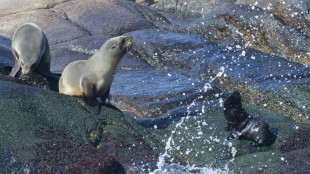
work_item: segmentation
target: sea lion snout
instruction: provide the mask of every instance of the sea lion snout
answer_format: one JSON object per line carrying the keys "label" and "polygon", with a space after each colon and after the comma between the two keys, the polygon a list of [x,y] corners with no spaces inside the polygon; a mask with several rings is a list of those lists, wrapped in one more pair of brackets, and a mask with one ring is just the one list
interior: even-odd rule
{"label": "sea lion snout", "polygon": [[21,66],[23,66],[22,70],[22,74],[25,75],[29,74],[34,71],[36,70],[37,66],[38,66],[36,62],[33,63],[28,65],[29,62],[26,63],[28,64],[24,64]]}
{"label": "sea lion snout", "polygon": [[132,45],[132,36],[125,36],[125,44],[123,45],[126,45],[127,49],[127,51],[131,49]]}
{"label": "sea lion snout", "polygon": [[22,70],[22,74],[25,75],[30,73],[30,68],[23,68]]}
{"label": "sea lion snout", "polygon": [[122,50],[122,54],[125,54],[131,49],[132,45],[132,36],[121,36],[118,38],[119,46],[120,50]]}
{"label": "sea lion snout", "polygon": [[22,74],[24,75],[28,74],[35,69],[32,67],[35,67],[30,64],[29,66],[28,63],[26,64],[22,64],[22,68],[23,66],[22,70]]}
{"label": "sea lion snout", "polygon": [[132,36],[129,36],[128,38],[127,45],[128,43],[128,48],[131,49],[132,45]]}

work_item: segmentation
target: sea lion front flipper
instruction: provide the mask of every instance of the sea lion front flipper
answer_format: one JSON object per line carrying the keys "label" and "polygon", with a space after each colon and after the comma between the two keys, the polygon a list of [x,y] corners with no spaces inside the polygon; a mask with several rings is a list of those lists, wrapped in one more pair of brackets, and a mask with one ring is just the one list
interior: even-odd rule
{"label": "sea lion front flipper", "polygon": [[98,115],[100,113],[101,109],[98,104],[96,105],[91,106],[93,105],[89,105],[89,103],[83,99],[84,100],[79,102],[83,105],[81,106],[83,106],[90,112],[93,114]]}
{"label": "sea lion front flipper", "polygon": [[15,76],[19,70],[20,70],[21,66],[19,63],[15,63],[9,75],[9,76],[14,77],[15,77]]}
{"label": "sea lion front flipper", "polygon": [[230,125],[231,124],[227,122],[227,126],[225,128],[226,131],[231,131],[232,130],[232,126]]}
{"label": "sea lion front flipper", "polygon": [[18,56],[17,56],[15,51],[13,49],[14,61],[14,65],[9,75],[9,76],[14,77],[15,77],[15,76],[19,70],[20,70],[21,66],[20,62],[18,60]]}
{"label": "sea lion front flipper", "polygon": [[241,135],[240,132],[233,132],[229,134],[226,138],[226,140],[234,140],[239,139],[240,135]]}
{"label": "sea lion front flipper", "polygon": [[100,107],[96,99],[95,93],[95,89],[94,86],[88,84],[87,79],[83,78],[81,84],[83,92],[83,100],[84,102],[82,104],[87,110],[94,114],[98,115],[100,112]]}

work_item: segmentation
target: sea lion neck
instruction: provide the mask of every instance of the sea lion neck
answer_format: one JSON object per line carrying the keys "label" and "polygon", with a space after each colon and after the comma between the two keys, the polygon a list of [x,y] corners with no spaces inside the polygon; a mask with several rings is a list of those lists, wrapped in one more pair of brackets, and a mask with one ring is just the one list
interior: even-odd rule
{"label": "sea lion neck", "polygon": [[87,60],[87,66],[90,71],[94,71],[99,77],[100,78],[102,74],[105,74],[109,72],[112,74],[114,74],[119,62],[119,60],[115,59],[112,58],[114,57],[106,57],[109,55],[103,55],[97,52],[96,54],[91,57],[91,58]]}

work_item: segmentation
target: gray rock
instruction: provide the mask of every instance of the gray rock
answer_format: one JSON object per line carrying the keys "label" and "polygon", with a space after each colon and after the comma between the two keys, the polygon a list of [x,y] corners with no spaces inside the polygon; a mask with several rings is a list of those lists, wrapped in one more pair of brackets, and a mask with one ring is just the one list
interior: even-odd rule
{"label": "gray rock", "polygon": [[134,1],[137,3],[150,6],[154,4],[156,0],[131,0]]}
{"label": "gray rock", "polygon": [[61,18],[54,12],[49,10],[40,9],[38,10],[26,11],[14,14],[11,14],[0,18],[0,22],[4,24],[0,26],[0,34],[11,39],[12,39],[14,33],[17,28],[21,25],[27,22],[31,22],[37,24],[43,31],[46,35],[52,50],[54,44],[65,42],[85,36],[87,36],[87,32],[82,30],[74,24],[70,22],[65,19]]}
{"label": "gray rock", "polygon": [[183,31],[189,33],[202,36],[220,45],[234,45],[238,44],[245,47],[256,49],[265,53],[274,54],[288,59],[293,61],[300,62],[307,65],[309,64],[309,37],[307,37],[296,27],[290,26],[285,23],[279,18],[272,13],[263,10],[254,6],[231,4],[225,4],[215,8],[209,13],[201,17],[184,28]]}
{"label": "gray rock", "polygon": [[[191,61],[189,57],[183,58],[179,58],[175,55],[188,51],[194,50],[205,46],[206,45],[211,44],[204,39],[204,38],[193,35],[184,34],[180,34],[163,30],[158,30],[150,29],[148,30],[144,30],[127,33],[133,36],[133,49],[138,53],[140,57],[153,67],[153,68],[167,71],[172,71],[181,73],[188,76],[194,76],[190,73],[197,70],[195,66],[199,66],[197,62]],[[204,67],[201,73],[206,73],[210,75],[208,67]],[[202,62],[198,62],[203,64],[201,67],[206,64]],[[192,52],[193,56],[195,54]]]}
{"label": "gray rock", "polygon": [[144,118],[152,118],[161,116],[167,112],[181,106],[186,105],[194,101],[199,101],[209,99],[213,99],[221,92],[218,88],[205,89],[205,82],[194,78],[189,78],[179,74],[162,71],[158,71],[150,69],[139,69],[135,70],[122,70],[117,72],[111,88],[111,93],[113,97],[113,100],[122,111],[126,111],[137,117]]}
{"label": "gray rock", "polygon": [[[294,129],[298,129],[300,125],[287,119],[286,115],[302,123],[309,123],[309,90],[309,68],[302,64],[309,64],[309,15],[304,14],[298,0],[286,1],[268,1],[220,0],[204,1],[178,0],[144,1],[144,5],[125,0],[64,1],[60,0],[31,0],[20,2],[13,0],[9,2],[0,2],[0,34],[5,37],[0,37],[0,67],[13,66],[13,60],[9,40],[18,26],[25,22],[33,22],[39,25],[47,35],[51,45],[52,61],[52,70],[59,72],[72,61],[86,59],[96,52],[105,41],[113,36],[130,33],[134,38],[133,49],[124,57],[119,65],[111,91],[115,104],[123,111],[138,118],[139,122],[145,126],[154,128],[145,129],[132,118],[104,106],[101,115],[95,116],[91,115],[78,103],[79,99],[34,87],[21,85],[19,80],[0,74],[0,112],[1,118],[0,173],[4,173],[25,171],[25,161],[30,168],[39,173],[62,173],[65,167],[73,173],[78,170],[87,173],[98,173],[102,168],[96,163],[100,160],[107,161],[102,164],[120,163],[127,173],[147,173],[154,169],[159,151],[163,150],[162,145],[156,140],[168,141],[168,137],[172,136],[171,157],[166,159],[176,162],[185,161],[198,166],[225,167],[227,163],[230,170],[225,172],[248,173],[287,173],[287,168],[295,172],[301,172],[309,166],[305,164],[309,148],[297,149],[284,154],[278,151],[278,147],[286,141],[285,137]],[[270,126],[278,130],[278,140],[270,146],[251,149],[243,148],[247,141],[235,141],[232,147],[224,146],[221,141],[228,135],[224,130],[225,124],[222,107],[213,103],[221,104],[223,88],[228,89],[232,88],[242,89],[243,100],[260,105],[266,104],[266,108],[244,104],[248,112],[267,121]],[[156,8],[149,7],[145,2],[158,3]],[[232,159],[233,147],[238,151]],[[269,54],[265,54],[247,48],[259,50]],[[234,3],[223,5],[224,1]],[[190,171],[189,168],[177,171]],[[174,165],[167,164],[173,170]],[[221,46],[213,44],[207,40],[211,41]],[[215,75],[221,76],[215,80]],[[196,168],[193,172],[201,171]],[[268,55],[275,54],[281,57]]]}
{"label": "gray rock", "polygon": [[174,13],[188,17],[199,17],[207,13],[215,7],[224,3],[232,3],[236,1],[234,0],[207,0],[209,1],[201,0],[194,0],[196,1],[188,0],[160,0],[156,6],[157,9],[166,11]]}
{"label": "gray rock", "polygon": [[153,127],[157,129],[163,129],[176,122],[177,122],[183,117],[189,118],[191,116],[196,116],[205,114],[205,110],[213,107],[217,105],[219,102],[218,100],[211,100],[213,101],[196,102],[190,103],[192,104],[182,106],[175,109],[170,110],[159,118],[136,118],[136,119],[139,123],[145,127]]}
{"label": "gray rock", "polygon": [[305,6],[307,2],[307,0],[296,0],[284,1],[268,0],[264,1],[246,0],[237,0],[235,4],[243,4],[258,7],[264,10],[265,11],[272,13],[276,16],[278,17],[287,25],[296,27],[301,30],[302,33],[308,36],[310,36],[310,22],[309,24],[310,19],[310,15],[306,14],[307,10]]}
{"label": "gray rock", "polygon": [[11,40],[7,38],[0,35],[0,61],[1,59],[0,64],[0,69],[4,68],[2,67],[13,66],[14,64],[14,60],[11,50]]}
{"label": "gray rock", "polygon": [[[15,0],[11,0],[9,1],[1,1],[0,4],[0,17],[10,14],[18,13],[24,11],[28,11],[36,9],[49,9],[56,5],[60,3],[66,2],[68,0],[31,0],[23,1]],[[16,5],[17,4],[19,5]]]}
{"label": "gray rock", "polygon": [[[217,52],[212,52],[214,54],[207,59],[199,60],[202,61],[206,61],[209,67],[216,72],[220,72],[224,70],[224,77],[229,79],[234,83],[244,83],[251,86],[256,89],[263,92],[278,90],[287,88],[287,87],[296,85],[301,84],[310,84],[310,67],[275,56],[270,55],[261,53],[254,50],[246,49],[248,50],[239,49],[228,47],[222,47],[222,50]],[[208,47],[206,48],[202,48],[195,50],[197,57],[204,57],[202,56],[209,53]]]}
{"label": "gray rock", "polygon": [[127,1],[90,1],[77,0],[75,1],[71,1],[56,6],[54,9],[56,12],[62,14],[70,21],[86,31],[91,35],[101,35],[112,36],[110,37],[121,35],[128,32],[141,29],[153,28],[153,25],[144,18],[144,16],[131,10],[126,4],[131,4],[138,5],[133,2]]}

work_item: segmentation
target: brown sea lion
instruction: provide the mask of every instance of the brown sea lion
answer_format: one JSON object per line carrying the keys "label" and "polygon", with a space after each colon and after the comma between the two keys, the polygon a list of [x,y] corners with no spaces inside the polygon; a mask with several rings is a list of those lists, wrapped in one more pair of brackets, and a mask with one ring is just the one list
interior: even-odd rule
{"label": "brown sea lion", "polygon": [[35,71],[44,76],[50,78],[58,80],[60,77],[50,72],[50,63],[51,59],[48,40],[42,30],[36,25],[32,23],[26,23],[22,25],[15,31],[12,42],[12,50],[14,57],[15,63],[9,75],[10,76],[14,77],[21,68],[22,70],[22,74],[25,75]]}
{"label": "brown sea lion", "polygon": [[260,146],[267,145],[272,143],[272,137],[269,126],[266,122],[260,119],[251,116],[243,109],[241,101],[242,101],[241,96],[239,92],[235,90],[231,90],[226,98],[224,102],[224,115],[226,119],[227,123],[226,130],[232,132],[227,136],[226,140],[245,139],[249,140],[254,141],[253,146]]}
{"label": "brown sea lion", "polygon": [[116,70],[118,64],[122,57],[130,50],[131,46],[132,36],[118,36],[110,39],[103,44],[99,51],[87,60],[81,60],[73,62],[66,66],[63,72],[59,82],[59,92],[67,95],[74,96],[82,97],[84,101],[83,105],[92,113],[96,114],[100,114],[100,108],[98,103],[95,97],[100,97],[102,101],[107,105],[111,107],[116,108],[108,101],[110,89]]}

